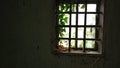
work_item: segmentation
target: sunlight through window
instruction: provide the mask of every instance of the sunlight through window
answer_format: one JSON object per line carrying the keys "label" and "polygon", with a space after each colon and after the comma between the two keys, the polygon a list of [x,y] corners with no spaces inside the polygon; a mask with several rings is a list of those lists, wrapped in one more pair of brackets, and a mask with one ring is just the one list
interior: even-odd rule
{"label": "sunlight through window", "polygon": [[76,2],[73,1],[73,3],[70,1],[65,0],[65,2],[61,0],[59,1],[58,2],[58,10],[56,16],[57,14],[57,27],[58,33],[56,34],[60,35],[58,37],[58,41],[57,48],[59,49],[59,47],[64,49],[62,49],[59,51],[64,52],[70,52],[75,51],[84,52],[82,53],[92,51],[99,52],[100,50],[100,48],[98,48],[102,45],[101,44],[97,42],[101,42],[101,40],[100,35],[99,37],[101,30],[101,26],[103,26],[98,23],[100,23],[99,19],[101,18],[99,17],[101,13],[100,12],[100,6],[98,1],[96,0],[92,2],[92,0],[91,0],[89,4],[89,1],[89,0],[88,1],[88,2],[86,2],[82,1],[84,2],[78,1],[79,2],[74,1]]}

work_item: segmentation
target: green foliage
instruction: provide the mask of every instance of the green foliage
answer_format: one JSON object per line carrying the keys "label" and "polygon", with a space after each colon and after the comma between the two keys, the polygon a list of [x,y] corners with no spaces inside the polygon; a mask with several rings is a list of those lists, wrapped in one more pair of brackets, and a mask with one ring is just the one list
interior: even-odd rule
{"label": "green foliage", "polygon": [[[69,14],[65,13],[59,13],[58,18],[59,22],[60,23],[58,24],[63,26],[68,24],[69,22],[69,17],[70,19]],[[59,12],[70,12],[70,4],[59,4]],[[87,27],[86,37],[89,38],[94,38],[95,36],[95,29],[94,28],[90,28],[88,29]],[[67,33],[67,31],[65,27],[61,27],[59,30],[59,34],[61,37],[65,37],[70,34]],[[86,48],[94,48],[95,47],[94,44],[95,46],[95,41],[88,41],[88,39],[85,43],[86,43]],[[83,48],[83,44],[84,42],[82,40],[78,40],[78,44],[77,42],[78,46],[78,48]],[[75,12],[76,10],[76,4],[72,4],[71,7],[71,12]],[[66,45],[65,44],[65,43],[69,43],[65,40],[61,40],[60,39],[59,44],[63,45],[62,44]],[[85,9],[85,4],[79,4],[78,8],[79,7],[81,9]],[[71,42],[71,47],[74,48],[75,46],[75,42],[73,39]],[[75,32],[72,32],[72,37],[75,37]]]}
{"label": "green foliage", "polygon": [[59,14],[59,23],[60,25],[64,25],[68,23],[68,16],[67,18],[66,14]]}
{"label": "green foliage", "polygon": [[76,9],[76,5],[74,4],[72,4],[71,9],[73,13]]}
{"label": "green foliage", "polygon": [[70,4],[59,4],[59,11],[62,12],[69,12],[70,10]]}
{"label": "green foliage", "polygon": [[[58,15],[59,23],[59,25],[64,25],[68,24],[69,20],[68,22],[69,18],[69,14],[61,13]],[[59,12],[70,12],[70,4],[59,4]],[[66,32],[66,29],[64,28],[60,28],[60,33],[63,37],[64,36],[64,32]],[[76,4],[72,4],[71,6],[71,10],[73,13],[76,9]],[[85,8],[85,7],[84,3],[81,7],[81,9]]]}
{"label": "green foliage", "polygon": [[85,4],[84,4],[79,8],[84,9],[85,8]]}

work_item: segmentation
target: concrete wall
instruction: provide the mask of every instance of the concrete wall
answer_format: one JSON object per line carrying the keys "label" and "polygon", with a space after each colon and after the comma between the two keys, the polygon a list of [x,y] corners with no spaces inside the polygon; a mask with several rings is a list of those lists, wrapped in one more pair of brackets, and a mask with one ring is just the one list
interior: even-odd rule
{"label": "concrete wall", "polygon": [[[119,41],[120,35],[120,30],[119,32],[120,27],[120,23],[119,18],[120,12],[119,8],[120,4],[119,5],[120,0],[105,0],[105,13],[104,32],[104,41],[103,41],[105,48],[105,57],[104,57],[100,59],[96,57],[91,57],[85,56],[85,57],[78,55],[71,56],[59,55],[55,55],[51,53],[53,45],[52,40],[54,40],[54,27],[55,23],[54,18],[54,0],[1,0],[0,5],[0,12],[1,10],[0,17],[1,17],[0,22],[0,42],[1,40],[0,47],[0,68],[120,68],[120,59],[119,61],[120,53],[120,39]],[[96,63],[94,62],[97,61]]]}

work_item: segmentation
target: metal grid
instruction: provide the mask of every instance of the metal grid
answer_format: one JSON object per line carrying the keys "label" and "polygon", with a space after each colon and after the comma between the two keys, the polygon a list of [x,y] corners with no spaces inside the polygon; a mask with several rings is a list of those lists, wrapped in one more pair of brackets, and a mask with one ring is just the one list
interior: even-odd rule
{"label": "metal grid", "polygon": [[[102,44],[98,44],[97,42],[99,41],[100,43],[102,40],[103,39],[99,38],[100,31],[102,27],[100,24],[99,20],[100,18],[100,14],[102,14],[102,12],[100,12],[100,0],[56,0],[56,7],[57,5],[56,10],[57,8],[56,15],[56,30],[57,34],[56,32],[57,41],[56,45],[58,46],[58,43],[60,39],[68,40],[69,42],[68,52],[69,52],[73,51],[71,49],[83,51],[81,52],[85,53],[87,51],[96,51],[96,52],[102,49],[98,49],[100,48],[99,47],[101,48]],[[58,22],[59,17],[57,16],[60,14],[69,14],[69,25],[59,25]],[[96,25],[86,25],[87,19],[87,14],[96,14]],[[67,38],[60,38],[59,35],[59,29],[63,27],[65,27],[69,28],[69,37]],[[91,28],[95,28],[95,38],[86,38],[86,30],[88,27]],[[59,4],[70,4],[70,11],[66,12],[60,12],[59,9]],[[96,12],[88,12],[87,9],[87,4],[96,4]],[[91,40],[95,41],[95,47],[93,48],[86,48],[86,40],[90,40],[91,42]],[[84,14],[84,25],[78,25],[78,14]],[[78,38],[78,28],[82,28],[80,27],[84,28],[84,35],[83,33],[84,37],[82,38]],[[78,9],[79,5],[78,7],[79,4],[84,4],[85,6],[85,11],[83,12],[79,12]],[[72,14],[76,14],[76,25],[72,25],[71,22]],[[83,46],[82,48],[78,48],[77,46],[78,40],[82,40],[83,42]],[[75,30],[76,34],[75,32],[75,38],[71,38],[71,29],[73,28],[77,29]],[[72,12],[72,11],[71,7],[73,3],[74,4],[76,5],[76,12]],[[75,48],[71,48],[71,40],[75,40]]]}

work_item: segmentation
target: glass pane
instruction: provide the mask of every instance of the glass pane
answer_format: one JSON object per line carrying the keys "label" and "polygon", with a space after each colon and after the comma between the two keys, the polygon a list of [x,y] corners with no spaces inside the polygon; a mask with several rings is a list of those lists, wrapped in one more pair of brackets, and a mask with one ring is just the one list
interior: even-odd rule
{"label": "glass pane", "polygon": [[75,40],[71,40],[71,48],[75,48]]}
{"label": "glass pane", "polygon": [[87,12],[96,12],[96,4],[87,4]]}
{"label": "glass pane", "polygon": [[61,40],[63,39],[59,40],[58,45],[59,43],[59,46],[65,47],[69,47],[69,41],[67,40]]}
{"label": "glass pane", "polygon": [[78,25],[84,25],[84,16],[86,15],[82,14],[78,14]]}
{"label": "glass pane", "polygon": [[59,25],[69,25],[69,18],[70,18],[69,14],[61,14],[63,13],[59,14],[58,19],[59,17]]}
{"label": "glass pane", "polygon": [[96,25],[96,14],[87,14],[87,23],[85,24],[90,25]]}
{"label": "glass pane", "polygon": [[95,41],[87,40],[86,41],[86,48],[95,48]]}
{"label": "glass pane", "polygon": [[76,4],[72,4],[72,6],[71,7],[73,8],[71,8],[72,12],[76,12]]}
{"label": "glass pane", "polygon": [[79,48],[83,48],[83,40],[78,40],[77,43],[77,47]]}
{"label": "glass pane", "polygon": [[78,38],[84,38],[84,28],[78,28]]}
{"label": "glass pane", "polygon": [[76,25],[76,14],[71,14],[71,25]]}
{"label": "glass pane", "polygon": [[69,28],[67,27],[62,27],[60,28],[59,37],[62,38],[69,38]]}
{"label": "glass pane", "polygon": [[70,4],[59,4],[59,11],[62,12],[69,12],[70,10]]}
{"label": "glass pane", "polygon": [[85,12],[85,4],[79,4],[78,7],[78,12]]}
{"label": "glass pane", "polygon": [[91,27],[90,28],[86,28],[86,38],[95,38],[95,28]]}
{"label": "glass pane", "polygon": [[71,38],[75,38],[76,34],[76,29],[75,28],[71,28]]}

